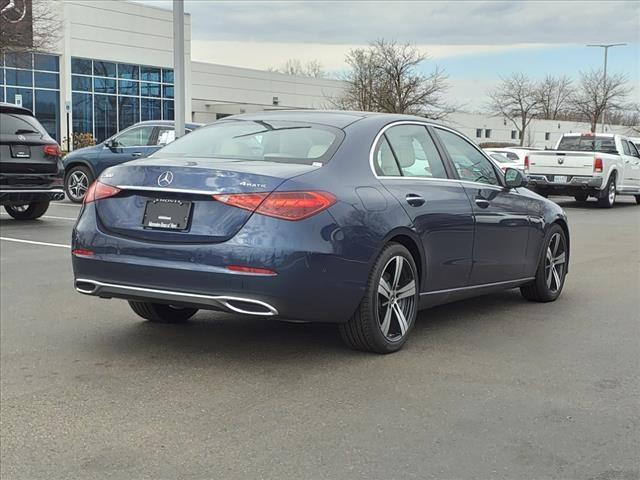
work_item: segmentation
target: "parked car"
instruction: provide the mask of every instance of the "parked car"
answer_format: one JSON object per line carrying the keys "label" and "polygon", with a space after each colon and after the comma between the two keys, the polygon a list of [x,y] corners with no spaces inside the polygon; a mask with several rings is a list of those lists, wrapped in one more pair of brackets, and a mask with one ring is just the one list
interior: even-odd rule
{"label": "parked car", "polygon": [[611,208],[614,204],[616,195],[633,195],[640,205],[640,154],[637,148],[627,137],[612,134],[576,133],[568,133],[560,138],[555,150],[530,153],[526,161],[526,170],[535,191],[543,195],[573,195],[577,201],[585,201],[590,197],[595,197],[600,207]]}
{"label": "parked car", "polygon": [[457,131],[417,116],[315,111],[280,111],[238,115],[203,127],[169,145],[153,156],[106,169],[90,189],[72,236],[72,258],[76,291],[91,296],[126,299],[135,313],[152,322],[183,322],[200,309],[216,309],[260,317],[338,323],[342,337],[352,348],[381,353],[396,351],[405,343],[419,309],[480,294],[519,287],[526,299],[543,302],[554,301],[561,293],[569,261],[570,243],[566,215],[559,206],[522,187],[525,181],[519,170],[507,169],[504,176],[476,145]]}
{"label": "parked car", "polygon": [[485,148],[484,151],[490,154],[493,153],[497,153],[506,156],[510,160],[518,163],[517,168],[524,169],[524,164],[525,156],[531,152],[540,149],[536,149],[527,147],[502,147],[500,148]]}
{"label": "parked car", "polygon": [[[96,145],[76,150],[66,155],[63,162],[65,171],[64,182],[64,188],[67,196],[72,202],[81,203],[89,186],[100,174],[105,168],[136,159],[147,157],[175,139],[174,121],[145,121],[133,125]],[[190,132],[202,125],[197,123],[186,123],[186,133]]]}
{"label": "parked car", "polygon": [[29,110],[12,104],[0,103],[0,203],[9,215],[18,220],[31,220],[42,216],[47,210],[51,200],[59,200],[64,198],[62,183],[63,171],[60,159],[62,151],[56,141],[52,138]]}
{"label": "parked car", "polygon": [[494,160],[499,168],[504,172],[505,172],[507,168],[513,168],[520,169],[522,168],[519,161],[510,159],[506,156],[502,154],[498,153],[491,152],[487,152],[492,160]]}

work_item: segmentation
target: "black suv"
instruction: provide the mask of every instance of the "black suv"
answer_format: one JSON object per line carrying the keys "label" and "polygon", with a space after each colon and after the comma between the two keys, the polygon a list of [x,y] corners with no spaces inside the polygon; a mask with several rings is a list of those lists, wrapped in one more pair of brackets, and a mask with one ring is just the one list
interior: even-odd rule
{"label": "black suv", "polygon": [[61,159],[62,153],[58,144],[50,136],[30,111],[12,104],[0,103],[0,203],[13,218],[21,220],[30,220],[42,216],[47,210],[51,200],[60,200],[64,199],[63,182],[63,169]]}

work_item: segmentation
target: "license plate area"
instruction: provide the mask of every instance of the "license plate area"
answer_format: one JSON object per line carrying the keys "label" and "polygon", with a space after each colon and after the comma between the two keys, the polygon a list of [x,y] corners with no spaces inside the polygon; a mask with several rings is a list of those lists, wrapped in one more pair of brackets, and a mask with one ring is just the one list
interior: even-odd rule
{"label": "license plate area", "polygon": [[568,178],[567,176],[557,175],[555,175],[553,179],[553,182],[556,183],[566,183]]}
{"label": "license plate area", "polygon": [[142,223],[144,228],[151,229],[179,231],[185,231],[188,227],[192,206],[192,202],[175,199],[157,198],[158,199],[148,200],[146,204]]}
{"label": "license plate area", "polygon": [[30,147],[27,145],[12,145],[10,146],[11,156],[14,158],[30,158]]}

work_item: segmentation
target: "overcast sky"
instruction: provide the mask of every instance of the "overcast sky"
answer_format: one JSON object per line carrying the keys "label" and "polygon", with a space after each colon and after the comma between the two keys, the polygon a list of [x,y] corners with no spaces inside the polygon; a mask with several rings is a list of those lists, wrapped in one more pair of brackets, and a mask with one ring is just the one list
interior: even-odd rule
{"label": "overcast sky", "polygon": [[[640,2],[592,1],[476,1],[441,2],[395,1],[229,1],[185,0],[185,10],[191,14],[192,30],[192,59],[261,69],[282,64],[289,58],[318,59],[329,72],[345,69],[344,56],[348,50],[379,38],[415,43],[432,57],[421,67],[429,72],[436,63],[449,73],[452,87],[449,95],[473,108],[481,107],[486,89],[495,84],[499,76],[520,70],[538,78],[547,73],[564,73],[574,77],[582,70],[602,67],[603,49],[587,48],[584,44],[627,43],[627,47],[617,47],[609,50],[609,71],[626,73],[636,88],[635,95],[639,95],[640,71]],[[170,0],[138,0],[162,8],[172,8]]]}

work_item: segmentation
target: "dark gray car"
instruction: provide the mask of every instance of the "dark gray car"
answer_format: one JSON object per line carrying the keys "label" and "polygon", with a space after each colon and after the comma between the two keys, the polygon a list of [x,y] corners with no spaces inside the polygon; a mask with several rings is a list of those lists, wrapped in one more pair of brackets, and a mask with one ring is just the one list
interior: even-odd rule
{"label": "dark gray car", "polygon": [[60,147],[50,136],[29,110],[12,104],[0,103],[0,203],[13,218],[27,220],[38,218],[45,213],[51,200],[60,200],[64,198],[62,182],[63,170],[60,159],[62,154]]}

